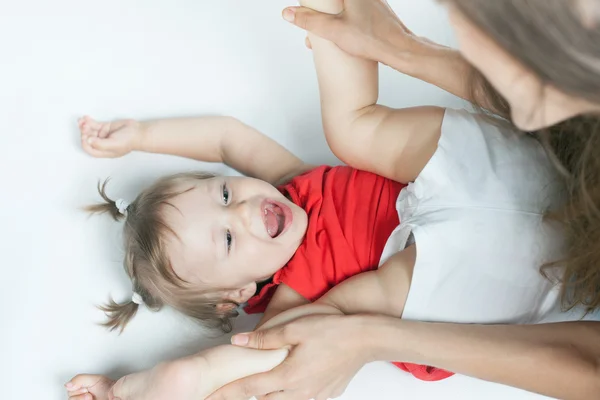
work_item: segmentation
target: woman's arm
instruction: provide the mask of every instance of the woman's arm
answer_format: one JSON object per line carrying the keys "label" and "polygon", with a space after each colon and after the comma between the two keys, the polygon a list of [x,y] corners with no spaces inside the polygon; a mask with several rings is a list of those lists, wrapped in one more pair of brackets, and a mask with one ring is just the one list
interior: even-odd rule
{"label": "woman's arm", "polygon": [[[282,366],[260,379],[246,378],[224,388],[214,400],[233,398],[241,392],[262,393],[285,389],[292,386],[305,386],[310,398],[323,391],[324,382],[336,381],[342,373],[351,373],[354,369],[335,371],[330,369],[335,365],[351,364],[356,358],[363,362],[400,360],[413,363],[430,365],[477,378],[507,385],[556,398],[578,400],[598,398],[600,391],[600,322],[575,322],[533,325],[477,325],[419,322],[374,315],[357,315],[353,316],[316,316],[295,320],[286,325],[234,337],[234,343],[255,348],[273,349],[295,344],[295,350]],[[340,329],[344,331],[343,340],[344,351],[339,351]]]}
{"label": "woman's arm", "polygon": [[80,118],[79,125],[82,135],[82,145],[89,154],[96,157],[120,157],[132,151],[140,151],[178,156],[205,162],[222,162],[247,176],[258,178],[273,184],[277,184],[284,180],[306,171],[310,167],[276,142],[253,128],[232,117],[221,116],[207,117],[161,119],[146,121],[125,120],[108,122],[98,122],[89,117]]}
{"label": "woman's arm", "polygon": [[578,322],[532,325],[470,325],[430,323],[394,320],[389,318],[374,317],[369,329],[370,345],[373,359],[384,360],[397,360],[432,365],[466,375],[515,387],[562,399],[588,399],[600,397],[600,322]]}
{"label": "woman's arm", "polygon": [[398,71],[429,83],[491,111],[504,116],[506,110],[504,105],[498,103],[497,96],[485,82],[480,75],[461,55],[457,50],[435,43],[425,38],[416,36],[403,23],[384,0],[343,0],[345,11],[338,15],[324,14],[304,7],[291,7],[284,10],[283,18],[316,35],[333,42],[343,50],[355,56],[383,63]]}

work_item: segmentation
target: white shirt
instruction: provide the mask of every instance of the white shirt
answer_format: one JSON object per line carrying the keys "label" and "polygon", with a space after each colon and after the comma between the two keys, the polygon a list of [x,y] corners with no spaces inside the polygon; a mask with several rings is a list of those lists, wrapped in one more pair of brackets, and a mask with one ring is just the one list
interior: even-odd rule
{"label": "white shirt", "polygon": [[545,212],[561,205],[564,193],[560,179],[541,145],[532,137],[488,124],[482,117],[465,111],[446,110],[438,149],[416,180],[401,191],[396,205],[401,224],[392,234],[385,247],[381,262],[404,248],[411,233],[416,243],[417,255],[412,281],[403,315],[404,319],[467,323],[532,323],[540,321],[556,306],[559,297],[557,288],[540,274],[540,267],[548,262],[560,259],[564,254],[564,241],[559,227],[543,221]]}

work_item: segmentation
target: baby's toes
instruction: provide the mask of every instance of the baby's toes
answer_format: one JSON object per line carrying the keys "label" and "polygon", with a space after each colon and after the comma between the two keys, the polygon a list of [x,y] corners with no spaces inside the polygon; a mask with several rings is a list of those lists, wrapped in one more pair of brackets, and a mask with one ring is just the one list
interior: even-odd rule
{"label": "baby's toes", "polygon": [[79,388],[76,390],[68,390],[68,393],[69,397],[72,397],[84,394],[89,393],[89,390],[86,388]]}
{"label": "baby's toes", "polygon": [[85,393],[83,394],[70,396],[69,399],[70,400],[94,400],[94,397],[89,393]]}

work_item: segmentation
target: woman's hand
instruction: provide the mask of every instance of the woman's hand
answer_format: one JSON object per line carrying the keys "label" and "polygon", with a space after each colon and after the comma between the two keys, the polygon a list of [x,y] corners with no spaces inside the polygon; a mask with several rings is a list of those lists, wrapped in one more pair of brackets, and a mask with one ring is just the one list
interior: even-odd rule
{"label": "woman's hand", "polygon": [[[389,6],[385,0],[344,0],[344,11],[337,15],[321,13],[304,7],[294,7],[286,8],[283,12],[284,19],[316,35],[333,42],[343,50],[353,55],[364,58],[385,63],[389,56],[404,51],[411,51],[412,47],[420,41],[400,20]],[[308,40],[306,45],[310,47]]]}
{"label": "woman's hand", "polygon": [[65,386],[70,400],[110,400],[109,395],[110,388],[116,383],[107,377],[100,375],[81,374],[76,376],[69,382]]}
{"label": "woman's hand", "polygon": [[81,134],[81,141],[83,149],[89,154],[94,157],[105,158],[114,158],[123,156],[138,148],[142,135],[142,124],[133,120],[124,120],[109,122],[98,122],[88,116],[84,116],[78,120],[78,124]]}
{"label": "woman's hand", "polygon": [[285,362],[271,371],[241,379],[225,386],[210,396],[209,400],[240,400],[273,393],[268,399],[285,400],[304,400],[308,399],[323,400],[340,396],[354,376],[370,359],[367,343],[369,338],[364,335],[365,324],[361,316],[313,315],[294,320],[286,324],[234,337],[233,344],[260,349],[276,349],[286,346],[292,346],[291,352]]}

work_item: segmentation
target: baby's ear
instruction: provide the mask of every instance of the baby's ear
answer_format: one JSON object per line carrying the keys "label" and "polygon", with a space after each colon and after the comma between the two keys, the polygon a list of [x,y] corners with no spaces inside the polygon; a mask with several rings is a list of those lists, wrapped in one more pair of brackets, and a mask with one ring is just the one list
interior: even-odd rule
{"label": "baby's ear", "polygon": [[255,282],[252,282],[239,289],[229,291],[225,293],[225,299],[240,304],[247,302],[256,292],[257,286]]}
{"label": "baby's ear", "polygon": [[239,304],[244,303],[248,301],[249,299],[255,295],[257,289],[257,285],[254,281],[243,288],[239,290],[239,301],[236,302]]}

